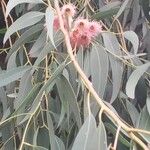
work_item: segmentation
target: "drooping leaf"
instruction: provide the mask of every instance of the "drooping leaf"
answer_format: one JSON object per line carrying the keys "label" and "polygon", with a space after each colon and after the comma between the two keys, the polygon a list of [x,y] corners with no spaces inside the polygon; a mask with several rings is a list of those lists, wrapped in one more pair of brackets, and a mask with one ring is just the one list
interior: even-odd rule
{"label": "drooping leaf", "polygon": [[106,150],[107,150],[107,137],[105,128],[103,123],[100,119],[100,122],[97,129],[98,137],[98,141],[97,139],[98,145],[97,149]]}
{"label": "drooping leaf", "polygon": [[[117,131],[116,126],[115,128],[112,124],[108,123],[106,123],[104,124],[107,130],[109,130],[109,132],[110,132],[115,136]],[[130,147],[130,142],[121,134],[119,134],[118,140],[124,145],[127,147]]]}
{"label": "drooping leaf", "polygon": [[128,96],[129,97],[133,99],[135,98],[135,89],[138,82],[141,77],[144,73],[145,71],[146,73],[146,70],[150,67],[150,63],[146,63],[146,64],[140,66],[139,65],[135,71],[133,71],[133,72],[130,76],[127,82],[126,87],[126,93]]}
{"label": "drooping leaf", "polygon": [[116,20],[123,12],[127,6],[129,1],[130,0],[125,0],[122,4],[118,12],[115,17]]}
{"label": "drooping leaf", "polygon": [[136,125],[139,114],[139,113],[133,104],[127,100],[126,101],[126,106],[131,119],[134,126]]}
{"label": "drooping leaf", "polygon": [[46,24],[47,30],[47,34],[51,41],[51,42],[56,49],[53,37],[53,26],[54,18],[54,14],[53,10],[48,7],[46,10],[45,16],[46,18]]}
{"label": "drooping leaf", "polygon": [[39,54],[41,50],[44,46],[46,43],[46,30],[43,30],[42,32],[32,47],[29,54],[30,54],[30,57],[32,57],[36,56],[36,58]]}
{"label": "drooping leaf", "polygon": [[[36,109],[37,111],[37,109],[40,105],[40,101],[43,95],[43,92],[47,90],[48,87],[50,91],[49,85],[50,87],[51,83],[53,85],[54,80],[56,80],[56,79],[61,73],[65,67],[66,65],[64,61],[63,63],[59,65],[59,66],[56,70],[47,81],[46,84],[44,84],[38,93],[36,97],[33,102],[33,104],[29,112],[30,114],[31,112],[31,114],[35,112]],[[30,116],[26,116],[20,123],[21,124],[25,122],[29,117]],[[51,88],[52,90],[52,85]]]}
{"label": "drooping leaf", "polygon": [[113,102],[116,98],[119,92],[121,86],[122,80],[123,69],[123,65],[122,62],[120,62],[116,57],[115,59],[115,55],[121,55],[121,51],[119,45],[119,43],[115,35],[114,35],[110,33],[103,33],[102,36],[103,36],[104,44],[108,52],[110,52],[109,58],[111,67],[112,69],[112,85],[113,83],[112,96],[110,102],[113,103]]}
{"label": "drooping leaf", "polygon": [[32,36],[36,35],[35,34],[43,29],[43,25],[42,24],[39,24],[35,25],[23,33],[20,37],[21,38],[18,38],[9,51],[7,55],[6,60],[8,60],[8,59],[12,54],[13,53],[18,50],[18,48],[30,40],[30,36],[32,39]]}
{"label": "drooping leaf", "polygon": [[[108,56],[106,51],[101,45],[97,44],[95,46],[94,44],[92,51],[91,50],[90,60],[90,64],[91,72],[92,82],[95,89],[100,96],[102,98],[103,98],[107,82],[108,73],[109,67],[109,63]],[[103,67],[104,66],[106,67]]]}
{"label": "drooping leaf", "polygon": [[19,4],[26,3],[38,3],[36,4],[40,3],[44,3],[43,2],[42,0],[9,0],[7,4],[6,11],[6,12],[5,16],[7,17],[10,12],[13,8]]}
{"label": "drooping leaf", "polygon": [[[148,112],[146,105],[141,112],[139,118],[138,119],[137,126],[136,127],[140,129],[150,131],[150,116]],[[149,134],[139,133],[148,143],[150,142],[150,138]]]}
{"label": "drooping leaf", "polygon": [[148,96],[147,95],[146,103],[147,109],[150,116],[150,97]]}
{"label": "drooping leaf", "polygon": [[124,37],[129,40],[132,44],[134,49],[134,54],[137,54],[138,51],[139,41],[138,37],[135,32],[131,31],[127,31],[123,33]]}
{"label": "drooping leaf", "polygon": [[31,67],[29,66],[20,66],[20,67],[9,69],[11,70],[2,71],[0,74],[0,87],[4,86],[16,80],[17,80],[23,76],[25,72],[31,69]]}
{"label": "drooping leaf", "polygon": [[36,11],[31,11],[33,12],[29,12],[25,14],[15,21],[8,29],[5,34],[3,41],[4,44],[10,36],[14,33],[17,32],[17,31],[30,26],[35,24],[41,20],[44,16],[44,13]]}
{"label": "drooping leaf", "polygon": [[[67,79],[62,75],[58,78],[57,82],[57,86],[59,95],[61,99],[63,111],[63,116],[61,117],[65,117],[64,116],[67,111],[66,109],[69,109],[66,107],[70,107],[71,109],[71,113],[72,111],[75,117],[79,128],[81,127],[81,119],[80,114],[79,107],[77,103],[77,99],[73,90],[73,89]],[[64,118],[61,118],[61,122],[62,120]]]}
{"label": "drooping leaf", "polygon": [[50,139],[51,149],[58,150],[65,150],[65,147],[62,141],[61,142],[61,138],[60,140],[54,133],[56,133],[54,131],[53,122],[51,117],[48,111],[47,113],[48,127],[49,131],[49,135]]}
{"label": "drooping leaf", "polygon": [[111,2],[104,6],[96,13],[91,17],[94,19],[101,19],[110,18],[114,15],[117,14],[118,10],[119,12],[120,2],[118,1],[114,2]]}
{"label": "drooping leaf", "polygon": [[99,141],[97,132],[96,123],[95,119],[91,113],[87,118],[82,126],[79,131],[79,132],[76,137],[72,147],[72,150],[95,150],[99,149],[98,147],[98,143]]}

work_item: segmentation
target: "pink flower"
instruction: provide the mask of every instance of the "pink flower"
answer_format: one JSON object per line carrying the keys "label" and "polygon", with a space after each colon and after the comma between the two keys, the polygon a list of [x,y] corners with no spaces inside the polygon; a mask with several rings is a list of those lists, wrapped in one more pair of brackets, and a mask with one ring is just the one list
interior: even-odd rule
{"label": "pink flower", "polygon": [[94,21],[90,22],[89,22],[88,26],[89,30],[89,34],[92,36],[97,36],[100,32],[101,34],[102,28],[102,27],[98,22]]}
{"label": "pink flower", "polygon": [[70,16],[73,17],[75,15],[76,11],[76,6],[70,3],[69,4],[63,5],[63,7],[61,9],[62,15],[66,16]]}
{"label": "pink flower", "polygon": [[57,31],[60,27],[59,19],[58,16],[55,16],[53,24],[54,30]]}
{"label": "pink flower", "polygon": [[83,46],[83,47],[87,47],[91,42],[91,38],[88,34],[87,32],[83,31],[83,32],[77,29],[75,31],[74,29],[71,33],[70,39],[71,41],[72,48],[76,47],[74,46],[78,47]]}
{"label": "pink flower", "polygon": [[[58,16],[55,16],[53,24],[54,30],[56,31],[60,29],[60,25]],[[67,27],[67,23],[66,18],[65,20],[63,16],[64,26],[66,29]]]}
{"label": "pink flower", "polygon": [[81,18],[77,19],[74,23],[74,28],[78,28],[78,29],[83,31],[84,29],[84,31],[87,30],[88,30],[88,26],[89,22],[88,19],[84,19]]}

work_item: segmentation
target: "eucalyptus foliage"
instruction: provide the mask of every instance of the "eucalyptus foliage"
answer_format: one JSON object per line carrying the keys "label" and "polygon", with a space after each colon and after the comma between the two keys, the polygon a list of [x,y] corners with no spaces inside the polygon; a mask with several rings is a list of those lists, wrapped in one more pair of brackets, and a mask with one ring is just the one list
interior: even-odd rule
{"label": "eucalyptus foliage", "polygon": [[[55,31],[53,29],[54,16],[56,15],[54,0],[9,0],[6,7],[5,17],[9,20],[12,14],[15,13],[14,21],[9,26],[7,30],[1,29],[0,34],[3,34],[6,30],[3,40],[4,46],[10,44],[9,48],[5,48],[1,49],[0,57],[5,52],[6,56],[3,69],[0,69],[0,148],[6,150],[83,150],[104,150],[116,148],[119,150],[141,150],[140,144],[134,142],[127,131],[119,127],[109,114],[105,114],[94,98],[70,59],[64,39],[64,35],[61,30]],[[96,20],[101,23],[103,30],[92,42],[88,47],[80,47],[74,52],[74,56],[87,77],[91,83],[91,85],[105,104],[117,117],[131,126],[135,129],[135,135],[148,146],[150,142],[150,106],[149,89],[150,83],[149,79],[150,55],[150,38],[149,21],[150,1],[146,0],[107,0],[95,0],[88,2],[85,0],[64,0],[60,0],[60,6],[70,1],[77,6],[78,12],[74,19],[81,17],[87,18],[92,21]]]}

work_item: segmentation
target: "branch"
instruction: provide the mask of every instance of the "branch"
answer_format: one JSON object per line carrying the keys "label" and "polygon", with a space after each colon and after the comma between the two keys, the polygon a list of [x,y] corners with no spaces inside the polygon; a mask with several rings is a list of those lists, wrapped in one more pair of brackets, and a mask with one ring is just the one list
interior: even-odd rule
{"label": "branch", "polygon": [[61,14],[58,2],[58,0],[55,0],[55,8],[58,15],[60,24],[60,28],[63,33],[65,38],[65,42],[67,49],[67,51],[74,66],[80,76],[84,82],[85,85],[90,92],[93,96],[101,108],[102,110],[103,108],[104,113],[110,116],[114,122],[116,122],[118,126],[119,126],[127,132],[130,138],[140,145],[144,150],[149,150],[149,149],[145,143],[133,133],[132,132],[130,126],[125,123],[109,108],[105,105],[103,101],[98,95],[94,89],[91,83],[86,76],[83,71],[80,67],[74,56],[73,51],[71,46],[70,41],[69,35],[67,31],[64,27],[64,23]]}

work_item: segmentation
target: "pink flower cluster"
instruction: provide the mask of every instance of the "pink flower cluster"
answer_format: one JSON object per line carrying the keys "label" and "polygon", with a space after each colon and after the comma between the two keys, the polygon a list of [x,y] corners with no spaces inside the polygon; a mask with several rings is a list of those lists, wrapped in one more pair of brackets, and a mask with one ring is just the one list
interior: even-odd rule
{"label": "pink flower cluster", "polygon": [[[97,36],[97,35],[101,33],[102,29],[102,28],[101,24],[96,21],[90,21],[87,19],[79,18],[72,22],[72,27],[70,35],[70,39],[72,47],[72,48],[76,47],[80,47],[81,46],[86,47],[91,43],[93,38]],[[67,28],[67,19],[66,21],[67,16],[71,16],[72,17],[74,16],[76,12],[75,8],[76,8],[75,6],[71,4],[66,4],[68,5],[64,5],[61,9],[62,16],[64,21],[64,27]],[[59,29],[60,27],[58,16],[55,16],[54,23],[54,29],[55,31]]]}

